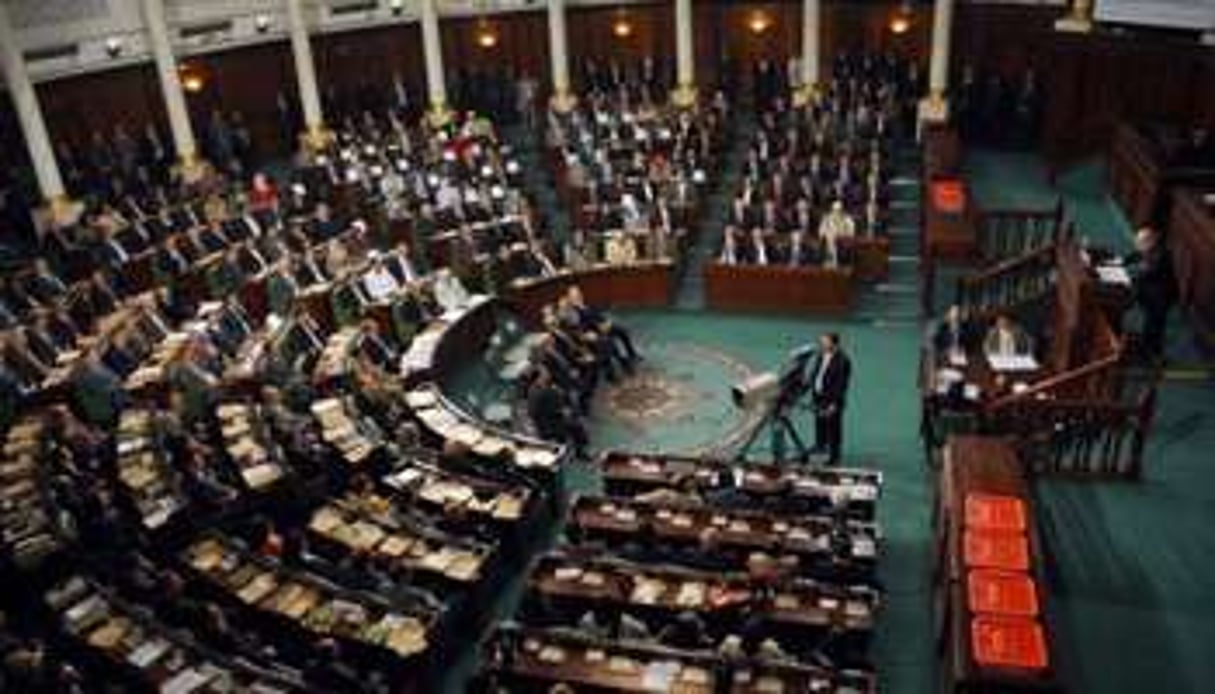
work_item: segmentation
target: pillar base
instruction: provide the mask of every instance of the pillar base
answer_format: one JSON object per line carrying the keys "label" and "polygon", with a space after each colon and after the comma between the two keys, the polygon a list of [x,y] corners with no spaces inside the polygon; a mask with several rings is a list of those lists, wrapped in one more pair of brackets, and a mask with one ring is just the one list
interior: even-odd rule
{"label": "pillar base", "polygon": [[299,139],[301,149],[310,155],[314,155],[322,152],[330,146],[335,140],[335,134],[330,130],[322,126],[315,126],[300,134]]}
{"label": "pillar base", "polygon": [[196,183],[202,179],[207,174],[209,167],[209,163],[200,158],[195,154],[190,154],[181,158],[175,168],[180,174],[184,182],[188,184]]}
{"label": "pillar base", "polygon": [[445,126],[450,123],[453,117],[453,112],[449,109],[445,103],[440,102],[438,103],[432,103],[425,116],[425,120],[428,125],[433,128],[440,128]]}
{"label": "pillar base", "polygon": [[567,113],[573,110],[577,104],[577,98],[567,90],[560,90],[554,94],[550,100],[550,107],[555,111],[559,113]]}
{"label": "pillar base", "polygon": [[817,84],[810,84],[798,88],[793,94],[792,100],[795,107],[804,107],[817,102],[821,92],[821,87]]}
{"label": "pillar base", "polygon": [[1091,31],[1093,26],[1092,20],[1086,17],[1070,16],[1057,20],[1054,24],[1055,31],[1075,33],[1087,33]]}
{"label": "pillar base", "polygon": [[933,94],[923,99],[919,102],[917,111],[919,123],[939,124],[948,121],[949,115],[949,106],[948,101],[942,94]]}
{"label": "pillar base", "polygon": [[57,195],[47,200],[38,215],[47,224],[54,227],[64,227],[73,225],[78,222],[84,210],[84,204],[65,195]]}
{"label": "pillar base", "polygon": [[696,87],[690,84],[681,84],[672,91],[671,96],[671,102],[676,106],[682,108],[691,108],[695,106],[698,99],[698,95]]}

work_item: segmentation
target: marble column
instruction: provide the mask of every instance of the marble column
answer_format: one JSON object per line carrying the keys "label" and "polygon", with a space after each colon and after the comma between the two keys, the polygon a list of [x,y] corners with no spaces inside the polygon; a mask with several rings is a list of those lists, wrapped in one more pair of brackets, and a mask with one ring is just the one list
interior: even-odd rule
{"label": "marble column", "polygon": [[552,91],[552,106],[559,111],[568,112],[576,102],[571,90],[565,9],[565,0],[548,0],[548,24],[550,39],[550,48]]}
{"label": "marble column", "polygon": [[303,6],[304,0],[287,0],[288,20],[296,80],[302,109],[305,131],[301,135],[301,141],[307,149],[318,151],[324,148],[331,139],[331,133],[326,130],[309,35],[309,23]]}
{"label": "marble column", "polygon": [[163,0],[142,0],[142,11],[159,78],[175,149],[184,173],[189,177],[197,173],[199,164],[198,152],[176,60],[171,47],[164,9]]}
{"label": "marble column", "polygon": [[695,79],[695,60],[692,0],[675,0],[676,39],[677,45],[677,84],[672,96],[673,102],[680,106],[689,107],[695,104],[697,93]]}
{"label": "marble column", "polygon": [[821,0],[803,0],[802,15],[802,42],[800,70],[801,88],[793,97],[798,105],[809,103],[813,98],[819,86],[820,78],[821,8]]}
{"label": "marble column", "polygon": [[420,0],[422,34],[429,103],[429,118],[432,124],[441,125],[450,120],[450,112],[447,102],[447,98],[438,13],[436,5],[437,0]]}
{"label": "marble column", "polygon": [[0,3],[0,64],[19,122],[41,195],[46,202],[53,220],[67,223],[75,205],[69,201],[35,89],[29,75],[22,52],[10,23],[4,4]]}
{"label": "marble column", "polygon": [[929,94],[919,103],[919,114],[921,122],[929,122],[940,123],[948,120],[948,106],[947,95],[953,22],[954,4],[955,0],[935,0],[933,16],[932,39],[929,78]]}

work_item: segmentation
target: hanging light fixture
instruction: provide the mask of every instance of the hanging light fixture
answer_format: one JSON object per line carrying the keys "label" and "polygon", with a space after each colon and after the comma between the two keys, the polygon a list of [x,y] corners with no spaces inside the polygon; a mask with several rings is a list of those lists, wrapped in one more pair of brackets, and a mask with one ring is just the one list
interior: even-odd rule
{"label": "hanging light fixture", "polygon": [[620,39],[626,39],[633,35],[634,28],[623,9],[617,11],[615,19],[612,24],[612,29],[613,35]]}
{"label": "hanging light fixture", "polygon": [[896,35],[901,35],[907,33],[913,24],[914,16],[914,11],[910,0],[903,0],[891,17],[889,24],[890,32]]}
{"label": "hanging light fixture", "polygon": [[483,49],[487,50],[496,47],[499,41],[499,37],[495,29],[488,21],[483,18],[478,23],[478,27],[476,35],[476,43]]}
{"label": "hanging light fixture", "polygon": [[763,34],[771,28],[773,22],[770,16],[762,10],[757,10],[751,13],[747,21],[747,27],[753,34],[758,35]]}

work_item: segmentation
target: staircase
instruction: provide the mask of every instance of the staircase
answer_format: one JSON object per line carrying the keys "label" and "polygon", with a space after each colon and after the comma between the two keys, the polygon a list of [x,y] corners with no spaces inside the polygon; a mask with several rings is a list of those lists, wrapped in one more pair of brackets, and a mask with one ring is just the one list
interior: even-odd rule
{"label": "staircase", "polygon": [[733,197],[739,189],[747,147],[750,141],[749,135],[755,128],[755,120],[750,108],[740,107],[729,124],[725,139],[729,145],[720,162],[720,170],[714,188],[702,205],[699,229],[694,245],[688,248],[676,294],[676,307],[685,310],[703,310],[705,306],[704,287],[704,269],[714,258],[718,249],[718,244],[729,216]]}
{"label": "staircase", "polygon": [[889,235],[891,239],[889,276],[886,281],[869,286],[863,286],[857,296],[854,318],[880,325],[918,325],[920,318],[920,285],[921,157],[918,147],[910,145],[899,148],[895,155],[894,168],[896,174],[890,183],[891,193]]}

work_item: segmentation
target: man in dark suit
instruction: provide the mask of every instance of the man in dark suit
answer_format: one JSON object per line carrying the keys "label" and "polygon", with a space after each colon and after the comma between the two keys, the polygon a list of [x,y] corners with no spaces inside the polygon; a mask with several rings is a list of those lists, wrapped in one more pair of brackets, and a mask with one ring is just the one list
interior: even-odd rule
{"label": "man in dark suit", "polygon": [[1169,253],[1158,232],[1149,226],[1136,231],[1135,250],[1128,258],[1132,272],[1136,299],[1143,313],[1142,336],[1144,356],[1150,359],[1157,359],[1163,356],[1164,351],[1168,314],[1177,296],[1176,282]]}
{"label": "man in dark suit", "polygon": [[851,372],[851,362],[839,345],[839,336],[835,333],[826,333],[819,337],[820,351],[812,367],[809,380],[815,413],[815,428],[816,450],[827,452],[829,465],[839,464],[842,444],[842,423]]}
{"label": "man in dark suit", "polygon": [[578,457],[586,458],[587,434],[577,417],[566,404],[567,400],[553,382],[552,377],[547,369],[541,365],[536,372],[536,377],[529,390],[527,400],[528,413],[540,437],[546,440],[572,444]]}

